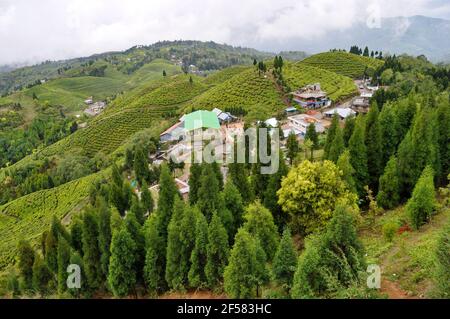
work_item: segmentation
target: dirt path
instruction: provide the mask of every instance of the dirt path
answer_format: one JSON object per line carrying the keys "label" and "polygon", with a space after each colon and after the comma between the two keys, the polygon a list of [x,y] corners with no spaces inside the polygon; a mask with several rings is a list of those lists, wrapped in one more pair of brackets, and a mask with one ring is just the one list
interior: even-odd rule
{"label": "dirt path", "polygon": [[389,299],[417,299],[419,298],[410,296],[395,283],[386,279],[383,279],[382,282],[381,289],[381,293],[386,294],[388,295]]}

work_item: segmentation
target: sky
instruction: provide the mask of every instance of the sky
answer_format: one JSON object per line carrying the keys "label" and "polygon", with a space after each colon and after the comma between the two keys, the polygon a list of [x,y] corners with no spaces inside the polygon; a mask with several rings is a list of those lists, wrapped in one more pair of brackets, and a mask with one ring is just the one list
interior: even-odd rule
{"label": "sky", "polygon": [[31,63],[47,60],[56,60],[84,56],[109,51],[124,50],[135,45],[147,45],[162,40],[199,40],[266,49],[265,43],[282,42],[291,38],[304,39],[319,38],[330,31],[347,29],[358,21],[365,21],[370,24],[377,23],[379,17],[422,15],[450,20],[450,0],[259,0],[110,0],[0,0],[0,64]]}

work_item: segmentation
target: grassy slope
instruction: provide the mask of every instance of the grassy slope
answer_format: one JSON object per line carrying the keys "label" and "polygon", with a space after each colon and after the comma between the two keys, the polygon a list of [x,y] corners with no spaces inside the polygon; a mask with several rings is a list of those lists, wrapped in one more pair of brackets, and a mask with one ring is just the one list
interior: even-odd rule
{"label": "grassy slope", "polygon": [[384,223],[390,221],[403,221],[408,219],[404,208],[401,207],[393,211],[389,211],[381,217],[377,218],[374,227],[370,229],[365,229],[362,233],[362,237],[368,256],[368,262],[372,264],[377,264],[381,266],[383,279],[393,283],[410,296],[415,297],[432,297],[433,291],[433,283],[432,279],[434,268],[434,258],[433,253],[441,230],[445,224],[450,218],[450,208],[443,208],[438,214],[433,217],[431,222],[423,227],[418,231],[407,232],[401,235],[397,234],[391,244],[384,239],[381,228]]}
{"label": "grassy slope", "polygon": [[240,106],[249,112],[247,119],[252,120],[264,118],[272,115],[285,108],[280,95],[276,90],[273,82],[269,77],[259,76],[257,72],[252,68],[248,68],[247,70],[240,72],[229,79],[221,83],[194,99],[188,104],[188,108],[203,109],[211,110],[216,107],[223,109]]}
{"label": "grassy slope", "polygon": [[320,68],[353,78],[362,77],[367,66],[370,69],[374,70],[385,63],[377,59],[374,59],[344,52],[326,52],[324,53],[316,54],[302,61],[301,63],[313,66]]}
{"label": "grassy slope", "polygon": [[16,252],[17,241],[21,239],[30,240],[36,244],[40,235],[49,227],[53,216],[62,218],[72,211],[77,210],[79,204],[87,198],[89,187],[95,179],[100,177],[96,174],[80,179],[50,190],[46,190],[38,192],[25,196],[0,207],[0,232],[2,236],[0,243],[0,270],[12,262]]}
{"label": "grassy slope", "polygon": [[320,83],[323,90],[325,90],[333,101],[337,101],[349,97],[358,93],[358,91],[352,79],[326,70],[304,64],[303,62],[292,64],[287,64],[283,71],[283,75],[285,80],[292,89],[296,89],[312,83]]}

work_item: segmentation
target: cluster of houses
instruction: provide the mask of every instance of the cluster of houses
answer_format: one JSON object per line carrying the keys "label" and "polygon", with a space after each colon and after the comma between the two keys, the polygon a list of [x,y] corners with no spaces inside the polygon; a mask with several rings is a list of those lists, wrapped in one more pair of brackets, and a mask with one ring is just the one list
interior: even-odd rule
{"label": "cluster of houses", "polygon": [[87,106],[87,107],[84,111],[84,113],[90,116],[96,116],[100,114],[106,107],[106,102],[102,101],[94,102],[93,97],[89,97],[89,98],[84,101],[84,102]]}
{"label": "cluster of houses", "polygon": [[309,85],[296,91],[291,93],[293,97],[293,101],[297,103],[302,107],[306,109],[318,109],[331,106],[332,101],[328,98],[327,93],[322,90],[319,82],[315,84]]}

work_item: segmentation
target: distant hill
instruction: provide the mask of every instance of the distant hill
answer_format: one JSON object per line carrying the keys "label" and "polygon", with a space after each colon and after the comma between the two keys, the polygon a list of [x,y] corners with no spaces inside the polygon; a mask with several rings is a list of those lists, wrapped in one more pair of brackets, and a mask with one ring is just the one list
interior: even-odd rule
{"label": "distant hill", "polygon": [[362,77],[365,71],[368,73],[375,71],[378,67],[382,66],[384,62],[378,59],[356,55],[354,54],[343,52],[326,52],[324,53],[316,54],[302,61],[302,63],[337,73],[338,74],[354,78]]}
{"label": "distant hill", "polygon": [[444,60],[448,60],[450,53],[450,21],[448,20],[427,17],[423,16],[413,16],[411,17],[403,17],[383,18],[381,21],[381,28],[369,28],[365,22],[357,22],[350,28],[338,31],[331,31],[322,36],[315,37],[310,39],[300,38],[290,38],[286,40],[272,43],[256,44],[253,46],[275,50],[279,48],[296,50],[300,49],[308,52],[315,53],[327,51],[331,48],[344,49],[349,50],[351,45],[357,45],[364,48],[366,45],[372,50],[377,51],[381,50],[393,54],[401,54],[406,53],[414,56],[425,55],[433,62],[439,62]]}
{"label": "distant hill", "polygon": [[[195,65],[196,69],[202,71],[216,70],[239,64],[250,64],[255,59],[261,60],[272,57],[276,54],[259,51],[252,49],[219,44],[212,42],[188,41],[165,41],[146,46],[136,46],[122,52],[108,52],[85,57],[61,61],[47,61],[37,65],[15,69],[10,72],[0,72],[0,95],[39,84],[43,80],[81,76],[97,76],[101,74],[100,64],[104,65],[109,71],[117,76],[135,74],[147,64],[156,59],[163,59],[188,66]],[[2,69],[7,70],[5,65]]]}

